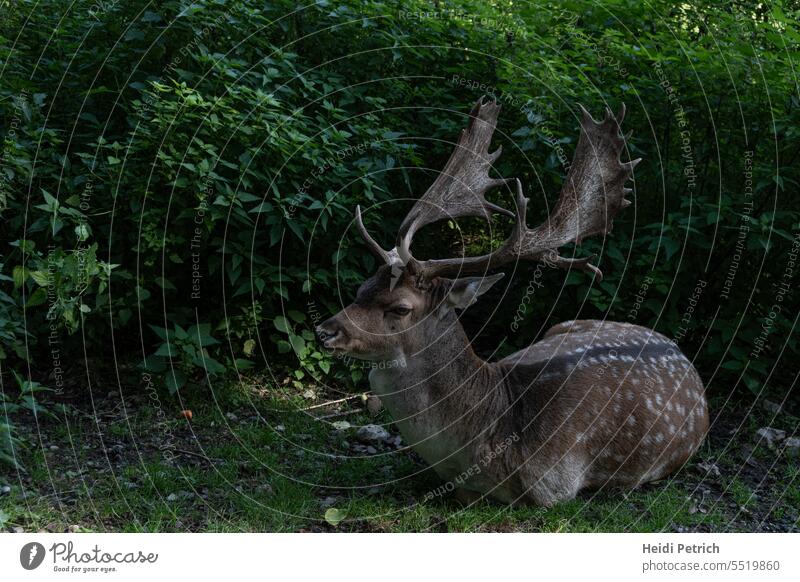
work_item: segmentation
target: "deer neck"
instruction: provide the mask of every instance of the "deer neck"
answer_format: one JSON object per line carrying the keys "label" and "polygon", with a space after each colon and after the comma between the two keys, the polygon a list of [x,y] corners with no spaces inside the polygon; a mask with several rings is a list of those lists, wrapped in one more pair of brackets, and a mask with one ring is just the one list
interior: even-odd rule
{"label": "deer neck", "polygon": [[443,468],[455,462],[458,451],[474,440],[477,434],[490,427],[501,414],[502,376],[493,365],[476,356],[455,312],[442,319],[436,341],[417,351],[403,354],[397,359],[402,365],[376,366],[370,373],[370,385],[392,415],[407,442],[431,464]]}

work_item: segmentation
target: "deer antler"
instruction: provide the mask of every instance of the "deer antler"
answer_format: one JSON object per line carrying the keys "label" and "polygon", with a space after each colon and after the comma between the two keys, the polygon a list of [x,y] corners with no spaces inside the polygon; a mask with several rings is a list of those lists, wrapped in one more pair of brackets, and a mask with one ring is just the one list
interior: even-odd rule
{"label": "deer antler", "polygon": [[500,148],[490,155],[488,149],[495,126],[500,105],[479,100],[471,112],[469,125],[462,133],[456,148],[443,172],[426,193],[414,206],[401,225],[395,249],[384,252],[366,232],[357,212],[358,225],[370,246],[388,263],[399,263],[406,266],[423,281],[436,277],[485,272],[489,269],[520,260],[535,260],[548,262],[557,266],[577,268],[590,271],[602,278],[600,270],[589,262],[590,258],[568,259],[558,255],[557,248],[572,242],[579,243],[586,237],[610,232],[615,215],[631,203],[623,197],[631,190],[623,187],[641,158],[622,164],[619,159],[627,139],[620,134],[620,126],[625,114],[624,104],[616,118],[607,108],[605,118],[597,123],[581,105],[582,118],[580,135],[573,161],[553,211],[545,223],[531,230],[525,224],[528,199],[523,196],[521,183],[517,180],[515,224],[511,236],[497,250],[483,256],[418,261],[409,253],[414,234],[420,227],[444,218],[463,216],[480,216],[489,219],[492,211],[510,215],[508,211],[486,201],[484,195],[489,188],[506,183],[506,179],[493,179],[488,176],[489,166],[499,157]]}
{"label": "deer antler", "polygon": [[414,205],[402,223],[397,238],[395,248],[389,251],[383,249],[367,232],[361,219],[359,207],[356,212],[356,224],[372,252],[387,263],[405,265],[414,260],[409,249],[415,233],[424,226],[440,220],[468,216],[478,216],[490,221],[492,213],[499,213],[514,218],[513,212],[486,201],[485,194],[489,189],[505,184],[511,180],[490,178],[488,171],[491,166],[501,155],[502,147],[491,153],[488,151],[501,107],[495,102],[485,102],[481,97],[470,111],[467,127],[461,132],[455,148],[443,170],[428,190]]}
{"label": "deer antler", "polygon": [[501,106],[494,102],[484,102],[482,97],[470,111],[467,127],[461,132],[456,147],[443,170],[429,189],[415,204],[401,225],[396,242],[397,253],[405,263],[410,259],[410,246],[414,236],[419,228],[440,220],[468,216],[478,216],[490,221],[492,212],[503,214],[513,218],[513,214],[507,210],[485,200],[485,193],[493,187],[506,184],[509,180],[490,178],[488,171],[502,153],[502,147],[489,154],[489,148]]}

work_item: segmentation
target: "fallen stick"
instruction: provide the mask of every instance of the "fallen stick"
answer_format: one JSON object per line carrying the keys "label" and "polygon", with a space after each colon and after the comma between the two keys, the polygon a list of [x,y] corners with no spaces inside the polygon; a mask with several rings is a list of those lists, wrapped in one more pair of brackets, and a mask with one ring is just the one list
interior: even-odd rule
{"label": "fallen stick", "polygon": [[353,399],[362,398],[363,395],[359,394],[351,396],[339,399],[325,402],[300,409],[302,411],[307,411],[324,407],[329,406],[335,404],[346,402]]}

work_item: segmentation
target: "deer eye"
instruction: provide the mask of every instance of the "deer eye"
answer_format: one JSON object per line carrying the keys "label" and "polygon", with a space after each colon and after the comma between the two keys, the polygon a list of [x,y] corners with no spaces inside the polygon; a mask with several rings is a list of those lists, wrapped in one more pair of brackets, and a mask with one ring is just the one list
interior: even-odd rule
{"label": "deer eye", "polygon": [[407,315],[411,312],[411,308],[405,306],[399,305],[401,306],[396,306],[386,311],[387,314],[391,314],[399,316],[403,316]]}

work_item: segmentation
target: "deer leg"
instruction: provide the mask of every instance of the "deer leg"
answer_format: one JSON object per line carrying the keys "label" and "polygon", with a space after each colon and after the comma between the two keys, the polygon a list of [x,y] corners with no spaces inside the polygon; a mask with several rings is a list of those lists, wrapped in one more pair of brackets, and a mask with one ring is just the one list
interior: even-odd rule
{"label": "deer leg", "polygon": [[[543,472],[540,466],[531,471],[526,470],[527,475],[523,481],[531,484],[524,496],[538,506],[549,507],[561,502],[568,501],[575,498],[577,494],[584,486],[584,467],[572,458],[566,456]],[[526,469],[530,466],[528,463]]]}

